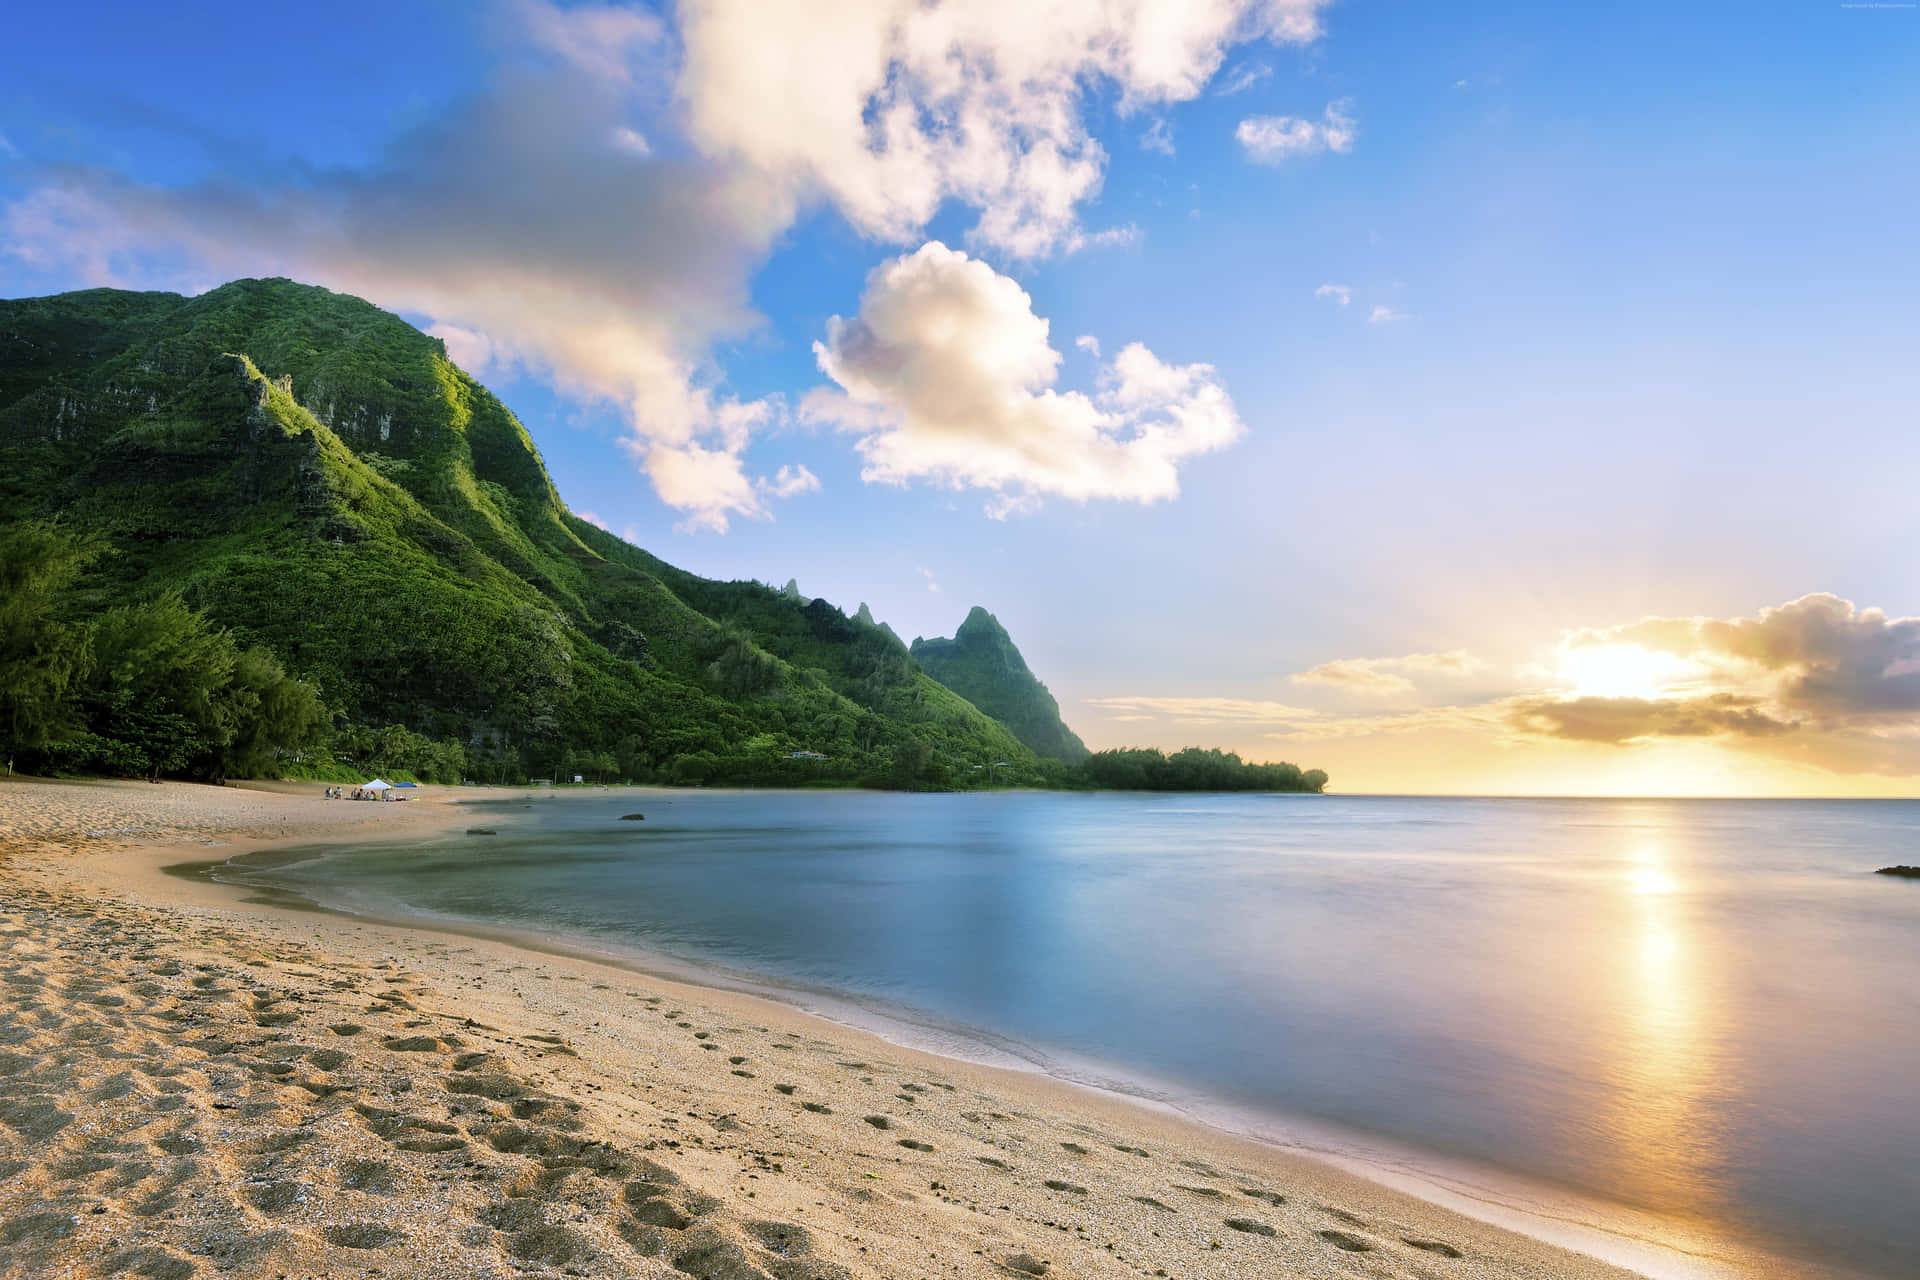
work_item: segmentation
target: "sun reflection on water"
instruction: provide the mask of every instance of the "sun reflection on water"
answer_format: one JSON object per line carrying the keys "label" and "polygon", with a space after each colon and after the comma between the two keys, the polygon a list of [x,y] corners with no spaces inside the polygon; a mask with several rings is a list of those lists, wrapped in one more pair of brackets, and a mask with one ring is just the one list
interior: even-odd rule
{"label": "sun reflection on water", "polygon": [[1624,1183],[1647,1208],[1681,1217],[1705,1216],[1718,1200],[1721,1147],[1713,1102],[1722,1081],[1709,984],[1711,961],[1693,939],[1683,868],[1658,839],[1640,843],[1622,872],[1610,908],[1618,930],[1614,943],[1618,1019],[1605,1072],[1611,1096],[1600,1122],[1611,1139]]}

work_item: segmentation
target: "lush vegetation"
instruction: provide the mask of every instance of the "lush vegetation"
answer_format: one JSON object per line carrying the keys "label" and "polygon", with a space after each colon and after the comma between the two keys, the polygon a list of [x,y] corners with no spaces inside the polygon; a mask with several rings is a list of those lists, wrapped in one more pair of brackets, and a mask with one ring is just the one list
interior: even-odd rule
{"label": "lush vegetation", "polygon": [[329,738],[330,718],[313,687],[289,676],[274,656],[258,646],[246,647],[170,593],[79,621],[62,616],[61,595],[100,550],[45,524],[26,523],[0,529],[0,733],[9,763],[147,777],[179,775],[212,779],[282,773],[311,759]]}
{"label": "lush vegetation", "polygon": [[568,513],[526,430],[498,400],[449,361],[442,343],[363,301],[283,280],[243,280],[197,296],[100,290],[0,303],[0,586],[0,725],[13,752],[47,767],[207,777],[274,771],[319,778],[378,773],[505,782],[535,778],[911,788],[1088,784],[1060,763],[1085,753],[1003,632],[985,612],[920,660],[871,616],[753,582],[712,582],[676,569]]}
{"label": "lush vegetation", "polygon": [[1038,755],[1073,765],[1087,759],[1088,749],[1062,721],[1057,702],[1030,670],[1003,626],[986,609],[975,606],[951,639],[915,639],[909,653],[929,675],[1008,727],[1016,737]]}
{"label": "lush vegetation", "polygon": [[1197,791],[1322,792],[1329,775],[1318,769],[1304,771],[1290,763],[1255,764],[1242,761],[1236,753],[1198,748],[1186,748],[1170,756],[1151,748],[1116,749],[1092,753],[1081,769],[1096,787],[1116,790]]}

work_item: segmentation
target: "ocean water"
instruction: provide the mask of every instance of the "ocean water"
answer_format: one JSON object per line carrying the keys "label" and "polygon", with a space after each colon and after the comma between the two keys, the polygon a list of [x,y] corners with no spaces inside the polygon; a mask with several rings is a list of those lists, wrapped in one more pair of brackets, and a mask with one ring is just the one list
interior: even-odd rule
{"label": "ocean water", "polygon": [[1676,1274],[1755,1274],[1762,1254],[1814,1272],[1920,1276],[1920,884],[1868,874],[1887,863],[1920,862],[1920,803],[1097,795],[631,792],[472,805],[473,820],[499,834],[309,851],[268,871],[245,872],[342,909],[484,923],[638,959],[696,967],[924,1040],[1158,1098],[1218,1121],[1417,1175],[1489,1204],[1523,1204],[1672,1247],[1671,1258],[1735,1257],[1728,1267]]}

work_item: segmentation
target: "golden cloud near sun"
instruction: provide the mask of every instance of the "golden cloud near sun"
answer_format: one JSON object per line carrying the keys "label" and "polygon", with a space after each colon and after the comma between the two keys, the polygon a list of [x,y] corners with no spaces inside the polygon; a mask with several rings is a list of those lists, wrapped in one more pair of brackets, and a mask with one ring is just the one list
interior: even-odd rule
{"label": "golden cloud near sun", "polygon": [[[1306,705],[1253,698],[1136,696],[1087,699],[1088,706],[1126,723],[1127,742],[1164,735],[1172,745],[1187,745],[1197,725],[1258,737],[1234,745],[1258,754],[1280,744],[1330,770],[1343,790],[1428,789],[1595,794],[1909,794],[1920,790],[1920,617],[1895,617],[1829,594],[1812,594],[1743,618],[1649,617],[1633,623],[1565,632],[1501,680],[1484,660],[1463,650],[1382,658],[1334,658],[1287,678],[1294,686],[1319,687],[1338,703],[1305,698]],[[1166,734],[1142,733],[1142,725],[1158,722]],[[1351,710],[1356,696],[1370,703],[1364,714]]]}

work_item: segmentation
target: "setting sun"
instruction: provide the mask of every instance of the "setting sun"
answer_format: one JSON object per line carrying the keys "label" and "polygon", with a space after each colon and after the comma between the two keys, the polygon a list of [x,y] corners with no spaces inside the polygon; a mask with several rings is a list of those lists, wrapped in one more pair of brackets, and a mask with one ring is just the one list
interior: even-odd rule
{"label": "setting sun", "polygon": [[1571,647],[1562,652],[1556,676],[1577,697],[1631,698],[1652,699],[1670,694],[1675,687],[1698,674],[1696,665],[1673,655],[1651,651],[1634,644]]}

